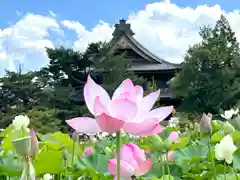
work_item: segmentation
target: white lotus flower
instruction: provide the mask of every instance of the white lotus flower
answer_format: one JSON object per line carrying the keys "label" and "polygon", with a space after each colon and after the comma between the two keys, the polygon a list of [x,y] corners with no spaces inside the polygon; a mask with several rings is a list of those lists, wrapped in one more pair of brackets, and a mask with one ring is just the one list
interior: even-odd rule
{"label": "white lotus flower", "polygon": [[46,174],[44,175],[42,180],[49,180],[53,179],[53,176],[49,174]]}
{"label": "white lotus flower", "polygon": [[17,116],[16,116],[14,120],[12,122],[13,127],[17,130],[20,130],[22,128],[27,128],[29,125],[30,121],[28,117],[24,115],[19,115]]}
{"label": "white lotus flower", "polygon": [[221,117],[226,118],[224,119],[230,120],[231,119],[233,115],[237,115],[239,113],[239,109],[237,108],[238,109],[234,109],[226,110],[222,115],[221,113]]}
{"label": "white lotus flower", "polygon": [[230,135],[226,135],[220,142],[221,143],[216,144],[215,147],[215,155],[217,160],[224,160],[229,164],[231,164],[233,159],[232,154],[233,156],[234,151],[238,148],[234,145],[232,137]]}

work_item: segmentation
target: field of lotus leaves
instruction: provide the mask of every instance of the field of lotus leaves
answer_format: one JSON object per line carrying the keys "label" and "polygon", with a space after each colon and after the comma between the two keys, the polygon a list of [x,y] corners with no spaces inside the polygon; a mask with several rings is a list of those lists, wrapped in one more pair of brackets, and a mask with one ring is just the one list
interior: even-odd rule
{"label": "field of lotus leaves", "polygon": [[154,108],[153,106],[159,96],[159,92],[154,92],[144,97],[142,87],[133,85],[132,81],[127,78],[116,90],[111,99],[105,90],[94,82],[89,75],[88,81],[84,88],[84,95],[87,107],[94,117],[77,117],[66,121],[66,125],[70,126],[74,131],[68,134],[60,132],[45,134],[40,134],[29,126],[31,119],[23,115],[17,115],[10,126],[1,132],[0,169],[0,180],[33,180],[37,179],[46,180],[54,179],[59,180],[129,180],[133,179],[154,180],[240,180],[240,116],[237,108],[225,111],[219,119],[214,119],[211,114],[204,114],[198,119],[191,120],[185,129],[179,127],[180,119],[174,115],[164,128],[160,123],[174,111],[173,106]]}

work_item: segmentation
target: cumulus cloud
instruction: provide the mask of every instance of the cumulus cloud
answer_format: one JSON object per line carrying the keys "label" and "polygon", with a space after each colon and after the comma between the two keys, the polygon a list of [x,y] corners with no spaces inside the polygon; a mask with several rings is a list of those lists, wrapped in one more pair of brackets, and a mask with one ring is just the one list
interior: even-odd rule
{"label": "cumulus cloud", "polygon": [[77,38],[79,38],[75,41],[74,46],[73,48],[80,51],[84,51],[85,50],[89,43],[94,42],[104,41],[108,41],[111,39],[114,28],[109,26],[109,24],[103,21],[101,21],[90,31],[87,30],[80,22],[65,20],[64,19],[61,23],[62,25],[71,30],[74,30],[77,34]]}
{"label": "cumulus cloud", "polygon": [[59,25],[56,20],[56,19],[49,17],[39,15],[31,14],[26,14],[24,18],[19,21],[14,25],[6,29],[0,30],[0,74],[4,73],[5,69],[12,70],[16,70],[19,63],[21,63],[23,67],[23,70],[33,70],[38,69],[47,63],[48,59],[45,51],[45,47],[54,47],[54,45],[49,38],[49,32],[52,31],[58,34],[62,32]]}
{"label": "cumulus cloud", "polygon": [[[191,45],[200,42],[199,30],[200,26],[207,24],[212,25],[219,19],[221,14],[225,14],[230,22],[230,23],[238,38],[240,41],[240,18],[239,11],[226,12],[218,5],[210,7],[206,5],[201,5],[196,8],[184,7],[186,8],[179,7],[169,1],[163,1],[165,2],[160,2],[149,4],[142,10],[138,12],[130,14],[128,18],[128,22],[131,23],[132,28],[135,33],[135,37],[140,43],[158,56],[170,62],[176,63],[180,63],[183,61],[184,55],[190,44]],[[101,21],[95,28],[90,31],[86,30],[83,25],[78,22],[68,21],[63,21],[62,24],[71,29],[75,30],[78,35],[78,40],[74,43],[76,49],[83,50],[89,42],[103,40],[110,40],[113,27],[106,23]]]}
{"label": "cumulus cloud", "polygon": [[[169,1],[147,4],[145,8],[138,12],[131,13],[128,18],[128,22],[131,23],[133,31],[135,32],[135,37],[140,43],[158,56],[170,62],[179,63],[183,61],[184,54],[189,46],[198,42],[201,40],[198,33],[199,31],[199,27],[205,24],[213,25],[219,18],[222,13],[226,15],[233,29],[236,33],[237,38],[240,40],[240,18],[239,11],[226,12],[218,5],[213,6],[201,5],[195,8],[187,7],[179,7]],[[16,69],[14,60],[18,60],[22,62],[26,70],[37,69],[49,62],[43,47],[54,47],[54,43],[49,35],[50,31],[58,35],[57,38],[60,39],[63,34],[66,29],[70,30],[76,33],[77,39],[72,43],[74,48],[83,52],[90,42],[107,41],[111,39],[114,28],[114,25],[100,20],[98,24],[94,28],[89,30],[80,22],[69,20],[57,20],[55,14],[50,11],[50,16],[45,16],[30,14],[28,14],[22,19],[14,25],[6,29],[0,30],[0,75],[3,68],[1,67]],[[68,35],[65,31],[65,36],[68,37]]]}

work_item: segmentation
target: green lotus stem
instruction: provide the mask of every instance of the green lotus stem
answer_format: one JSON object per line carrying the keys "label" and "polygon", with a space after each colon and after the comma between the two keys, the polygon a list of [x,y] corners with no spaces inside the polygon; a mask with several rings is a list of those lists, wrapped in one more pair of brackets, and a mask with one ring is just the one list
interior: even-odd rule
{"label": "green lotus stem", "polygon": [[76,141],[74,141],[73,144],[72,153],[72,157],[71,161],[73,162],[71,162],[73,167],[74,164],[74,160],[75,152]]}
{"label": "green lotus stem", "polygon": [[164,163],[163,164],[162,154],[160,154],[160,156],[161,168],[163,180],[165,180],[165,175],[164,177],[165,172]]}
{"label": "green lotus stem", "polygon": [[[64,174],[64,178],[68,177],[67,176],[67,160],[65,158],[64,163],[65,169]],[[62,178],[60,174],[61,180]]]}
{"label": "green lotus stem", "polygon": [[209,136],[208,145],[209,153],[211,158],[211,162],[212,166],[214,179],[217,180],[216,171],[215,167],[215,163],[213,155],[211,149],[211,135]]}
{"label": "green lotus stem", "polygon": [[117,180],[121,180],[120,177],[120,170],[121,172],[120,163],[120,157],[121,159],[120,154],[121,139],[121,132],[120,131],[116,133],[116,146],[117,160]]}
{"label": "green lotus stem", "polygon": [[24,167],[20,180],[31,180],[35,179],[35,175],[34,168],[32,164],[31,159],[28,157],[24,157]]}
{"label": "green lotus stem", "polygon": [[170,168],[168,162],[168,154],[166,152],[166,159],[167,165],[168,179],[171,180],[170,172]]}
{"label": "green lotus stem", "polygon": [[227,168],[226,161],[224,161],[224,180],[227,180],[227,175],[226,177],[227,173]]}
{"label": "green lotus stem", "polygon": [[79,142],[79,137],[76,131],[74,131],[72,135],[73,142],[72,153],[72,165],[74,165],[74,160],[76,145],[76,143]]}

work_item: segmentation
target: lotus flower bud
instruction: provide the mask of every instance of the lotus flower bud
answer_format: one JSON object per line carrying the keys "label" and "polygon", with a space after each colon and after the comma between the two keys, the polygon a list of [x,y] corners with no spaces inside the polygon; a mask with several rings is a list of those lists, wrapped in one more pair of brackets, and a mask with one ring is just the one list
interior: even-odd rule
{"label": "lotus flower bud", "polygon": [[35,156],[38,151],[38,142],[36,134],[34,130],[32,128],[29,133],[29,134],[31,138],[31,147],[30,154],[29,155],[33,157]]}
{"label": "lotus flower bud", "polygon": [[161,138],[162,137],[160,137],[157,135],[153,135],[152,138],[153,142],[153,146],[157,149],[158,149],[158,150],[163,148],[163,142]]}
{"label": "lotus flower bud", "polygon": [[170,133],[166,140],[164,140],[164,147],[165,149],[169,149],[170,147],[173,143],[177,143],[179,140],[179,136],[178,132],[174,131]]}
{"label": "lotus flower bud", "polygon": [[199,125],[200,123],[200,131],[204,133],[211,133],[212,131],[212,123],[211,125],[212,115],[210,113],[207,115],[205,113],[202,115]]}
{"label": "lotus flower bud", "polygon": [[90,147],[88,148],[84,151],[84,156],[87,157],[91,156],[93,153],[93,149]]}
{"label": "lotus flower bud", "polygon": [[31,136],[26,136],[28,137],[21,138],[13,141],[13,144],[15,148],[17,154],[21,156],[28,156],[30,152],[31,148]]}
{"label": "lotus flower bud", "polygon": [[167,139],[173,142],[177,142],[179,140],[179,136],[178,132],[174,131],[170,133]]}
{"label": "lotus flower bud", "polygon": [[226,122],[225,122],[223,126],[223,130],[225,134],[230,134],[234,132],[235,130],[235,129],[228,121]]}
{"label": "lotus flower bud", "polygon": [[174,151],[168,151],[167,155],[168,161],[174,161]]}

